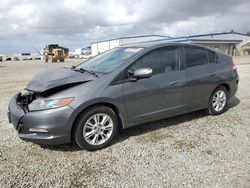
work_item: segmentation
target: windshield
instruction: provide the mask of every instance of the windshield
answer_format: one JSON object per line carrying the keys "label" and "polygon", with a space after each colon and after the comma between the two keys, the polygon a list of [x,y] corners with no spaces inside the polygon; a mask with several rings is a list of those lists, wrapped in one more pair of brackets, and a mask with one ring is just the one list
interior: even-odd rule
{"label": "windshield", "polygon": [[83,69],[97,73],[101,73],[104,74],[112,72],[114,70],[120,65],[143,49],[144,48],[131,48],[122,47],[118,48],[115,48],[97,56],[96,56],[89,60],[83,63],[76,66],[75,69]]}

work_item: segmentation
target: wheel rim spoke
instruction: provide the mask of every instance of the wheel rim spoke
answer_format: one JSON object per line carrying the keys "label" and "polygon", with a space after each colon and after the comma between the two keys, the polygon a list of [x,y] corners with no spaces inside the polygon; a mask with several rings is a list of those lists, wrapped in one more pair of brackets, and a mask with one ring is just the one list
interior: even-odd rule
{"label": "wheel rim spoke", "polygon": [[91,124],[93,123],[87,122],[85,126],[87,126],[85,127],[93,130],[95,125]]}
{"label": "wheel rim spoke", "polygon": [[106,139],[106,135],[103,133],[101,133],[100,136],[101,136],[101,140],[105,140]]}
{"label": "wheel rim spoke", "polygon": [[216,105],[215,110],[218,111],[219,111],[219,105],[220,104]]}
{"label": "wheel rim spoke", "polygon": [[108,122],[110,118],[108,116],[104,116],[101,122],[102,125],[104,126],[107,122],[107,120]]}
{"label": "wheel rim spoke", "polygon": [[94,138],[92,139],[92,143],[95,144],[97,144],[98,140],[99,134],[95,134]]}
{"label": "wheel rim spoke", "polygon": [[224,92],[220,92],[220,97],[223,98],[224,96]]}
{"label": "wheel rim spoke", "polygon": [[213,98],[213,100],[217,100],[218,96],[217,93],[216,93]]}
{"label": "wheel rim spoke", "polygon": [[111,130],[113,127],[113,125],[106,125],[108,126],[104,126],[103,129],[106,130]]}
{"label": "wheel rim spoke", "polygon": [[91,137],[95,134],[95,131],[91,131],[87,133],[86,132],[85,138],[89,139]]}
{"label": "wheel rim spoke", "polygon": [[98,122],[98,116],[96,114],[94,117],[95,124],[99,123]]}

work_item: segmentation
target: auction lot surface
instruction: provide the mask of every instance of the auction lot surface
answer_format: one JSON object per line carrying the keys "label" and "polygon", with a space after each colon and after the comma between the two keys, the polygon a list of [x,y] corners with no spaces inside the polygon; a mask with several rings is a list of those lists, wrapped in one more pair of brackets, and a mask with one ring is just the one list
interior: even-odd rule
{"label": "auction lot surface", "polygon": [[239,90],[228,111],[220,116],[209,116],[202,111],[142,125],[124,131],[112,146],[99,151],[93,152],[81,150],[74,144],[45,147],[22,141],[18,137],[16,131],[8,122],[6,112],[9,99],[17,92],[23,89],[30,79],[38,72],[47,66],[71,66],[80,62],[79,60],[62,63],[48,64],[39,61],[15,62],[0,62],[0,187],[117,187],[233,187],[250,187],[250,64],[237,65],[240,76]]}

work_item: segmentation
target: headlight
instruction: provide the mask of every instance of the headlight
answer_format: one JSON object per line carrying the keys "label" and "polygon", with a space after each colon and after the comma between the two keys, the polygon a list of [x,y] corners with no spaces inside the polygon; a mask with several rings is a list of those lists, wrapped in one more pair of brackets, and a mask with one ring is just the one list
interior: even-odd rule
{"label": "headlight", "polygon": [[53,99],[39,99],[35,100],[31,103],[28,106],[29,111],[33,111],[44,110],[56,108],[62,107],[68,105],[74,98],[70,97],[72,98]]}

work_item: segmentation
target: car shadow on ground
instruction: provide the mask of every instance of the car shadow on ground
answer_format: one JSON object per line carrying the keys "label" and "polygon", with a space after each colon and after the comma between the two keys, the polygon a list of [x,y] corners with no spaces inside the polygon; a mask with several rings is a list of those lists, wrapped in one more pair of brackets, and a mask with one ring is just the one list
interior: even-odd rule
{"label": "car shadow on ground", "polygon": [[[186,122],[205,117],[209,115],[206,110],[202,110],[194,112],[193,112],[161,120],[151,122],[139,125],[123,130],[120,132],[118,137],[111,145],[125,141],[127,139],[132,136],[136,136],[148,133],[157,130],[168,127],[180,124],[184,122]],[[73,152],[81,150],[74,141],[73,142],[69,144],[58,145],[46,146],[48,145],[41,146],[42,148],[51,150],[69,152]],[[233,97],[229,105],[229,110],[235,107],[236,106],[240,103],[240,98],[239,100],[237,97]]]}
{"label": "car shadow on ground", "polygon": [[[123,130],[119,137],[114,143],[114,144],[118,142],[122,142],[122,141],[127,139],[132,136],[135,136],[143,134],[164,128],[180,124],[184,122],[188,122],[197,119],[202,118],[208,116],[210,116],[207,111],[208,110],[201,110],[193,112],[192,112],[185,114],[168,118],[165,119],[152,122],[139,125]],[[240,100],[236,97],[234,97],[231,101],[229,105],[229,110],[233,108],[239,104],[240,102]]]}

